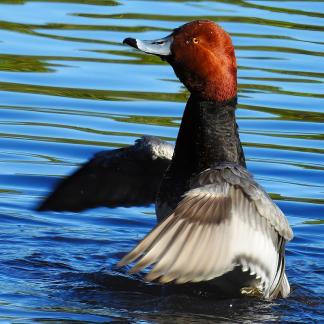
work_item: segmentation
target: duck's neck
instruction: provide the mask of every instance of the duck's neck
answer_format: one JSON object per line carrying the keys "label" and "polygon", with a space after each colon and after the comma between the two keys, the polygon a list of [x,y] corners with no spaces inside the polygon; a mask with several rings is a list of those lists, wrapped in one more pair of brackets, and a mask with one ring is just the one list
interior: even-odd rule
{"label": "duck's neck", "polygon": [[221,162],[233,162],[245,166],[245,160],[243,151],[238,133],[238,128],[235,117],[236,101],[236,97],[224,103],[209,101],[203,101],[191,96],[189,99],[185,109],[176,144],[171,169],[175,169],[183,171],[187,174],[191,174],[198,173],[212,166],[213,164]]}

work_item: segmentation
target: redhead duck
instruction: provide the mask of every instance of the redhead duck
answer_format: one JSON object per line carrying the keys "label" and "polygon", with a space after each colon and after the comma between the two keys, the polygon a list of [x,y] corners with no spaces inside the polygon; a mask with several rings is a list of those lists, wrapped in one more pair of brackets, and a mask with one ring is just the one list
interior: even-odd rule
{"label": "redhead duck", "polygon": [[138,245],[119,262],[119,267],[135,262],[130,272],[135,273],[150,267],[145,279],[178,284],[207,281],[217,289],[230,295],[241,294],[258,295],[270,300],[278,296],[288,297],[290,288],[285,272],[285,243],[293,238],[293,234],[285,216],[247,170],[235,117],[237,98],[237,69],[234,49],[230,37],[221,27],[210,21],[201,20],[188,23],[176,29],[167,37],[152,41],[143,41],[127,37],[123,42],[145,53],[158,55],[169,63],[177,76],[191,93],[185,109],[175,147],[154,137],[143,137],[132,146],[98,154],[73,175],[62,182],[50,197],[40,206],[38,210],[77,210],[97,205],[116,206],[144,205],[155,201],[158,224]]}

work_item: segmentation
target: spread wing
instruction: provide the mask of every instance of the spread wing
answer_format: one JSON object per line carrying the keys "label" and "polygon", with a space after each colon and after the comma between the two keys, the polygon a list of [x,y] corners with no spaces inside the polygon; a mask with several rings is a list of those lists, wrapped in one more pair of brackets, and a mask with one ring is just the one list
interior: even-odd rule
{"label": "spread wing", "polygon": [[89,208],[100,206],[116,207],[121,206],[140,206],[154,203],[161,179],[172,158],[173,152],[173,145],[154,137],[146,136],[136,141],[134,145],[119,149],[108,151],[99,152],[89,161],[84,164],[74,173],[60,182],[53,192],[43,201],[37,209],[40,211],[49,210],[61,211],[65,210],[72,211],[78,211]]}
{"label": "spread wing", "polygon": [[245,168],[228,163],[216,166],[203,172],[193,181],[192,189],[187,192],[174,211],[168,218],[158,225],[127,255],[118,264],[122,266],[136,260],[137,262],[130,272],[137,272],[148,266],[152,265],[152,269],[147,276],[147,280],[159,279],[163,283],[174,281],[177,283],[196,282],[213,279],[233,270],[235,266],[241,265],[243,271],[250,271],[251,275],[255,274],[260,280],[264,288],[264,295],[268,298],[275,297],[279,292],[286,296],[289,292],[289,286],[284,271],[284,243],[292,238],[292,231],[285,217],[260,186],[259,187]]}

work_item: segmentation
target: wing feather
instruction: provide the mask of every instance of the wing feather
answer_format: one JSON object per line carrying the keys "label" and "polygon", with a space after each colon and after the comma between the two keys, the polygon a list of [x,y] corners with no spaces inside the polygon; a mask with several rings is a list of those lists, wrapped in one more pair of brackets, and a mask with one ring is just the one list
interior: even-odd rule
{"label": "wing feather", "polygon": [[[247,171],[243,170],[236,166],[227,165],[223,168],[216,168],[207,170],[200,175],[191,189],[184,196],[172,214],[156,227],[135,249],[122,259],[119,265],[123,265],[137,260],[131,272],[137,272],[148,266],[153,265],[150,273],[146,276],[147,281],[158,279],[163,283],[173,281],[177,283],[196,282],[208,280],[219,277],[241,264],[243,270],[257,277],[264,288],[265,297],[270,298],[279,293],[282,285],[287,290],[284,286],[287,282],[284,271],[283,247],[286,240],[291,237],[291,230],[283,215],[266,194],[254,181]],[[274,218],[279,217],[279,221]]]}
{"label": "wing feather", "polygon": [[84,164],[71,175],[61,181],[54,190],[37,208],[40,211],[49,210],[62,211],[66,210],[73,211],[77,211],[100,206],[116,207],[123,206],[123,207],[147,205],[155,202],[157,192],[162,178],[171,160],[173,152],[173,145],[152,136],[144,136],[133,145],[115,150],[99,152],[89,161]]}

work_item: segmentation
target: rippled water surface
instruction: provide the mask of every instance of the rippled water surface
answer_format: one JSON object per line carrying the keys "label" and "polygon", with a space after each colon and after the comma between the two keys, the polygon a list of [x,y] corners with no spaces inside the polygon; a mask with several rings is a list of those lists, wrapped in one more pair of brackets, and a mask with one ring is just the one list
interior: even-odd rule
{"label": "rippled water surface", "polygon": [[[63,323],[108,322],[169,323],[263,321],[284,321],[317,322],[324,321],[324,268],[323,161],[324,1],[187,1],[77,0],[47,1],[1,0],[0,5],[0,224],[0,321],[11,323]],[[168,295],[156,285],[143,283],[140,276],[129,276],[115,266],[117,262],[155,223],[154,208],[99,208],[77,213],[34,212],[34,208],[60,178],[68,174],[97,151],[127,145],[143,134],[153,134],[174,142],[188,93],[176,79],[171,68],[156,57],[145,55],[121,44],[122,39],[129,36],[147,39],[161,37],[183,23],[198,18],[207,18],[219,23],[233,36],[239,66],[239,94],[238,121],[249,168],[285,212],[295,232],[295,239],[287,246],[287,269],[293,291],[290,299],[271,302],[248,300],[232,300],[218,301],[205,296],[176,293]]]}

